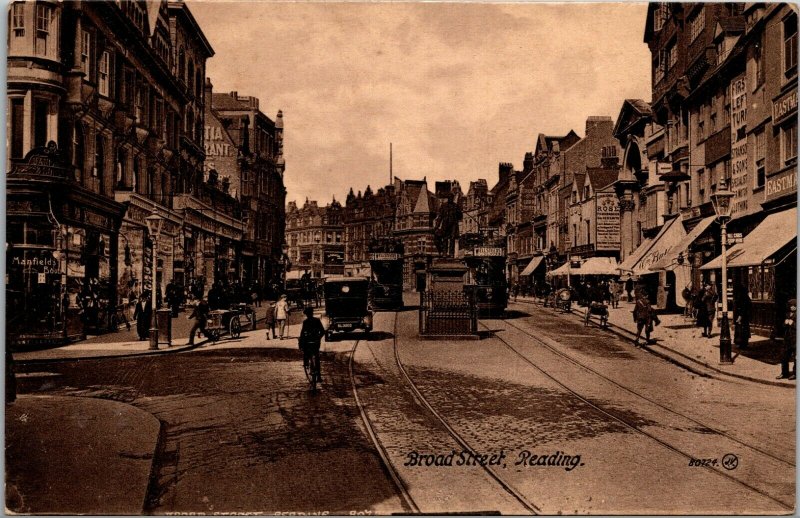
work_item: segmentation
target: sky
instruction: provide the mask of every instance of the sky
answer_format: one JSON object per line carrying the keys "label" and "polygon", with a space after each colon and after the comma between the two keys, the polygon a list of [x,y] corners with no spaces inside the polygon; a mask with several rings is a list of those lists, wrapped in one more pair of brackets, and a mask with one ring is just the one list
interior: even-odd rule
{"label": "sky", "polygon": [[188,5],[216,52],[206,65],[216,93],[233,91],[260,98],[260,109],[274,121],[277,110],[283,110],[286,201],[312,199],[324,204],[334,197],[342,202],[350,188],[363,191],[369,183],[373,190],[389,182],[389,144],[393,145],[393,174],[402,179],[442,180],[457,179],[466,193],[470,181],[485,177],[491,187],[497,180],[498,162],[511,162],[519,170],[526,151],[534,151],[537,134],[564,135],[572,128],[583,137],[588,115],[618,116],[624,98],[650,99],[650,53],[643,39],[647,4],[439,3],[280,3],[264,1],[194,0]]}

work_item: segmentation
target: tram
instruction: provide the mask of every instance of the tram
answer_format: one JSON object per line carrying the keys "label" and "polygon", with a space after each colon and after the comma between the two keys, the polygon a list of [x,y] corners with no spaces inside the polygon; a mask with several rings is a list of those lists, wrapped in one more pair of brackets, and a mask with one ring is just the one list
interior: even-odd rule
{"label": "tram", "polygon": [[400,240],[392,238],[375,238],[369,243],[368,254],[371,272],[370,281],[370,297],[373,308],[377,310],[395,310],[403,307],[403,246]]}
{"label": "tram", "polygon": [[479,316],[501,316],[506,309],[508,300],[508,287],[505,274],[506,258],[506,251],[504,246],[476,246],[471,253],[467,253],[464,257],[464,261],[469,270],[468,277],[468,283],[475,292]]}

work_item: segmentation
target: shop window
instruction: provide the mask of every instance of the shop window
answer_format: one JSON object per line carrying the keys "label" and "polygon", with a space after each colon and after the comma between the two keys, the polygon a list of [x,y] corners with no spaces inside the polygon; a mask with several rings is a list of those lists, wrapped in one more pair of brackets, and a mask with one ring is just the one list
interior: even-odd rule
{"label": "shop window", "polygon": [[18,159],[23,158],[24,126],[24,98],[15,97],[10,99],[10,126],[9,130],[10,134],[11,146],[10,152],[12,158]]}
{"label": "shop window", "polygon": [[42,147],[47,144],[48,136],[48,120],[50,108],[50,101],[42,99],[37,99],[34,103],[34,147]]}
{"label": "shop window", "polygon": [[110,56],[108,51],[102,53],[99,63],[98,72],[98,88],[99,94],[108,97],[109,95],[110,73]]}
{"label": "shop window", "polygon": [[11,14],[11,24],[12,32],[15,37],[24,37],[25,32],[24,8],[25,4],[24,2],[17,2],[12,5]]}
{"label": "shop window", "polygon": [[794,77],[797,73],[797,15],[793,13],[783,21],[784,53],[784,72],[787,77]]}

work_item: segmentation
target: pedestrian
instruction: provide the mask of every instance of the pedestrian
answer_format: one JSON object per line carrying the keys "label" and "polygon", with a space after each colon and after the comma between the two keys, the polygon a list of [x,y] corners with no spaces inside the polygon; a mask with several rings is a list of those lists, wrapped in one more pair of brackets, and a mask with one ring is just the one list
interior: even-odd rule
{"label": "pedestrian", "polygon": [[519,284],[518,282],[514,282],[512,288],[514,300],[516,303],[519,294],[520,288]]}
{"label": "pedestrian", "polygon": [[611,280],[609,283],[610,300],[612,308],[618,308],[620,296],[621,287],[619,283],[615,280]]}
{"label": "pedestrian", "polygon": [[152,307],[150,294],[149,290],[143,291],[135,308],[133,317],[136,321],[137,334],[140,341],[144,340],[148,337],[148,332],[152,316]]}
{"label": "pedestrian", "polygon": [[634,287],[634,283],[632,277],[629,276],[626,281],[625,284],[625,290],[627,293],[627,302],[632,302],[632,294]]}
{"label": "pedestrian", "polygon": [[737,288],[734,297],[734,317],[735,321],[734,332],[734,341],[738,346],[740,350],[748,349],[749,344],[749,340],[751,336],[750,325],[752,301],[749,295],[747,287],[742,284],[736,284]]}
{"label": "pedestrian", "polygon": [[[714,316],[715,318],[717,296],[716,291],[710,283],[706,282],[703,289],[701,300],[701,310],[703,318],[702,322],[697,323],[703,327],[703,336],[710,338],[712,336],[713,322]],[[698,316],[698,321],[700,320],[700,316]]]}
{"label": "pedestrian", "polygon": [[[797,302],[795,298],[789,301],[789,307],[785,318],[783,324],[784,335],[783,340],[783,352],[781,364],[781,373],[776,379],[787,379],[794,380],[796,377],[796,320]],[[790,373],[789,366],[789,362],[793,362],[792,368]]]}
{"label": "pedestrian", "polygon": [[303,322],[298,341],[298,345],[304,354],[303,361],[304,367],[308,365],[309,358],[313,355],[319,355],[319,351],[321,346],[321,339],[325,334],[325,330],[320,320],[314,316],[313,308],[308,307],[303,310],[306,317]]}
{"label": "pedestrian", "polygon": [[207,322],[210,311],[210,307],[207,301],[203,299],[200,299],[190,315],[186,318],[190,320],[194,318],[194,323],[190,331],[188,345],[193,345],[196,334],[201,331],[208,339],[209,335],[206,329]]}
{"label": "pedestrian", "polygon": [[222,289],[219,282],[215,281],[212,286],[209,290],[208,295],[208,302],[210,309],[215,310],[219,309],[223,309],[223,300]]}
{"label": "pedestrian", "polygon": [[287,321],[289,316],[290,310],[287,300],[287,296],[283,294],[276,305],[275,310],[275,318],[278,324],[279,334],[279,339],[284,340],[284,334],[288,335]]}
{"label": "pedestrian", "polygon": [[637,331],[634,343],[636,347],[640,347],[639,339],[643,330],[645,331],[646,341],[644,345],[650,344],[651,340],[650,336],[653,329],[653,324],[657,325],[661,323],[651,305],[644,290],[639,290],[636,295],[635,306],[633,312],[633,318],[637,326]]}
{"label": "pedestrian", "polygon": [[275,329],[276,313],[276,302],[269,301],[267,304],[265,319],[266,336],[268,340],[275,339],[277,338]]}

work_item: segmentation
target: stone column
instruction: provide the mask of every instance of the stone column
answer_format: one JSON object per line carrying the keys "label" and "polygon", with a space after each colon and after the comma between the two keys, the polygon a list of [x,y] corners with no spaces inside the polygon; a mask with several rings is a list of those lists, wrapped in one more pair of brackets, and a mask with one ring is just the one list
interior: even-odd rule
{"label": "stone column", "polygon": [[624,261],[629,256],[632,251],[634,219],[633,218],[633,212],[635,205],[633,198],[633,194],[631,190],[626,190],[619,196],[620,218],[620,244],[621,248],[620,253],[620,261]]}

